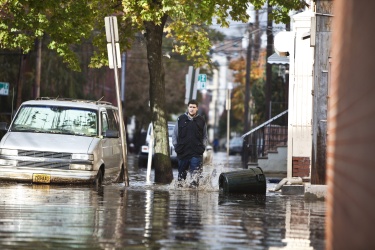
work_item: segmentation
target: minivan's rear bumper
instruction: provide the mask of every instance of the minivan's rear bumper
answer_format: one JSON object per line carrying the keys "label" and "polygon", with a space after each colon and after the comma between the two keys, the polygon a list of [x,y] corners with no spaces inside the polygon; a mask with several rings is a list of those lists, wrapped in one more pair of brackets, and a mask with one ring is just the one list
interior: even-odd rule
{"label": "minivan's rear bumper", "polygon": [[[95,181],[97,174],[96,170],[92,171],[74,170],[65,170],[49,169],[17,167],[11,166],[13,167],[0,166],[0,181],[11,181],[45,183],[68,183],[72,184],[77,183],[92,183]],[[49,182],[42,182],[33,180],[33,175],[38,175],[49,177]]]}

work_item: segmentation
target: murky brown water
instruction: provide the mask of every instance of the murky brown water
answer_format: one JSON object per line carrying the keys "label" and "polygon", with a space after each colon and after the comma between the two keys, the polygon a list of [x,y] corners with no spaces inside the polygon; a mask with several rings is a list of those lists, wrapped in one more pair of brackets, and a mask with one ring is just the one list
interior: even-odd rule
{"label": "murky brown water", "polygon": [[[300,196],[283,196],[279,193],[267,192],[266,197],[257,197],[246,195],[223,195],[218,189],[218,177],[220,172],[240,169],[239,156],[229,157],[229,166],[224,154],[219,153],[214,156],[214,163],[204,170],[205,184],[198,189],[176,188],[174,184],[168,185],[156,185],[146,182],[146,169],[136,169],[136,157],[129,156],[129,164],[130,188],[120,184],[112,183],[111,179],[107,179],[102,190],[98,191],[89,186],[55,186],[12,183],[0,184],[0,249],[292,249],[324,249],[325,204],[321,201],[307,202]],[[267,183],[267,189],[273,188],[275,184]],[[216,168],[216,175],[211,174]]]}

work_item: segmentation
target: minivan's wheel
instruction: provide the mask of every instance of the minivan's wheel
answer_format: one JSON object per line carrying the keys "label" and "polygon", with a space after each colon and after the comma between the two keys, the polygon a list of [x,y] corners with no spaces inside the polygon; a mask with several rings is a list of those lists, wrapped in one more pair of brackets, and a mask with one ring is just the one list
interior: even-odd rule
{"label": "minivan's wheel", "polygon": [[98,190],[99,187],[100,189],[103,183],[104,175],[103,170],[104,169],[100,168],[97,174],[95,181],[95,185]]}

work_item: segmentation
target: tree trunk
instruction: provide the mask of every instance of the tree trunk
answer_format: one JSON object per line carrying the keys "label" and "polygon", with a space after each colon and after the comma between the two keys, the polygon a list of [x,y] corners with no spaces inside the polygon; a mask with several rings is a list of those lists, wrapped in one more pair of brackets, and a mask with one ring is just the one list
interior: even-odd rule
{"label": "tree trunk", "polygon": [[164,70],[162,62],[162,45],[163,29],[168,16],[164,16],[160,25],[157,25],[153,22],[144,22],[146,30],[145,36],[146,40],[148,64],[150,79],[150,107],[152,116],[151,118],[153,125],[155,144],[154,163],[153,163],[155,171],[155,182],[158,183],[169,184],[173,179],[173,173],[170,159],[169,144],[165,102],[165,93]]}

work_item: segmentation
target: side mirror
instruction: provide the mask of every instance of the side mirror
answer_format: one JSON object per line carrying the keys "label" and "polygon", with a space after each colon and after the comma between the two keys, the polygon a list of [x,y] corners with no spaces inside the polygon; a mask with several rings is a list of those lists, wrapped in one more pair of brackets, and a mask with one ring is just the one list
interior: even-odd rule
{"label": "side mirror", "polygon": [[8,130],[7,125],[7,123],[5,122],[0,122],[0,130],[5,131],[7,131]]}
{"label": "side mirror", "polygon": [[119,138],[119,131],[115,130],[108,130],[102,134],[104,135],[103,136],[106,138]]}

